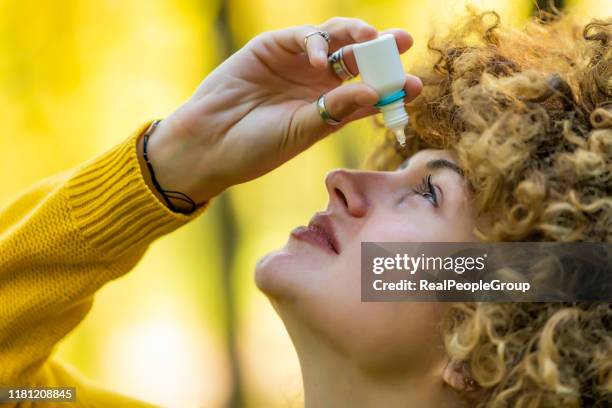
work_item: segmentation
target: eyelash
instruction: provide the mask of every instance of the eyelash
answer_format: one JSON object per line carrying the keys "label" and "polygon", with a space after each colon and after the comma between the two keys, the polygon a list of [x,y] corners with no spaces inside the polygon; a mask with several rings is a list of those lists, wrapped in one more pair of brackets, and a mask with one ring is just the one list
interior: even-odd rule
{"label": "eyelash", "polygon": [[431,202],[434,207],[438,208],[438,197],[434,187],[431,181],[431,173],[430,175],[425,176],[419,185],[412,189],[415,194],[418,194],[426,198]]}

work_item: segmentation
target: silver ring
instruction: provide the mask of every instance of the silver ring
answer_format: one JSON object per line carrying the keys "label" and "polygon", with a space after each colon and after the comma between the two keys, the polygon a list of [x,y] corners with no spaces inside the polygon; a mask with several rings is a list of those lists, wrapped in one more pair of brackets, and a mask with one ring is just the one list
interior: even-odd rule
{"label": "silver ring", "polygon": [[325,94],[323,94],[318,98],[317,103],[317,105],[320,116],[323,118],[326,123],[330,125],[335,126],[341,123],[342,122],[332,117],[331,116],[327,110],[325,104]]}
{"label": "silver ring", "polygon": [[307,49],[307,44],[308,38],[314,35],[320,35],[329,45],[330,40],[330,36],[328,32],[319,30],[315,31],[308,34],[304,37],[304,48]]}
{"label": "silver ring", "polygon": [[328,59],[329,64],[330,64],[339,78],[343,81],[353,78],[355,76],[350,72],[345,63],[343,57],[343,46],[329,56]]}

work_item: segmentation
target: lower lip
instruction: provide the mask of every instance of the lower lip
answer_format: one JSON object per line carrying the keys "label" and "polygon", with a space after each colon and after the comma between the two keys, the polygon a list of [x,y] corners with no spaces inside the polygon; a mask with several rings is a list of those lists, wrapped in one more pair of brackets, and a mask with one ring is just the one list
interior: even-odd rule
{"label": "lower lip", "polygon": [[327,237],[320,231],[316,229],[310,228],[305,226],[301,226],[296,228],[291,232],[291,236],[295,237],[296,239],[304,241],[309,243],[320,248],[329,253],[335,255],[337,254],[329,243]]}

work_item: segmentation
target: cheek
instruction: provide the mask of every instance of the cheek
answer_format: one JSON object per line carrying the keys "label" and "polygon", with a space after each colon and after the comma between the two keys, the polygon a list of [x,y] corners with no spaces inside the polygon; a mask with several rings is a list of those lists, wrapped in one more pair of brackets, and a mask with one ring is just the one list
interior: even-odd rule
{"label": "cheek", "polygon": [[364,237],[363,241],[384,242],[418,242],[437,241],[441,239],[444,235],[445,230],[443,221],[438,217],[434,217],[426,213],[414,213],[404,216],[401,214],[391,214],[384,217],[380,217],[376,222],[371,222],[363,232]]}
{"label": "cheek", "polygon": [[366,226],[362,232],[362,241],[383,242],[444,242],[469,241],[473,239],[472,231],[473,223],[464,213],[448,215],[439,210],[427,207],[430,204],[422,204],[412,208],[399,209],[382,214]]}
{"label": "cheek", "polygon": [[[396,237],[405,239],[407,232],[417,233],[419,229],[402,228],[397,236],[389,233],[390,226],[373,224],[365,226],[336,261],[324,274],[319,274],[301,285],[292,305],[294,323],[308,327],[310,331],[318,334],[364,367],[371,369],[403,368],[416,365],[423,366],[438,358],[442,352],[439,326],[444,305],[439,303],[377,302],[361,302],[361,284],[360,257],[362,241],[391,240]],[[388,231],[381,239],[380,231]]]}

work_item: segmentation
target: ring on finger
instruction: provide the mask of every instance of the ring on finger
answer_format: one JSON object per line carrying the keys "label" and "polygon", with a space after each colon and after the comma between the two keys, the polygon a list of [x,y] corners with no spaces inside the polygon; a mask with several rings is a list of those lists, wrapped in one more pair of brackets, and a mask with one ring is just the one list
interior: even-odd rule
{"label": "ring on finger", "polygon": [[349,70],[345,63],[343,56],[343,46],[333,53],[328,57],[328,61],[339,78],[343,81],[353,78],[354,76]]}
{"label": "ring on finger", "polygon": [[325,105],[325,94],[323,94],[318,98],[317,103],[317,105],[320,116],[323,118],[326,123],[330,125],[335,126],[341,123],[341,121],[333,118],[329,113]]}
{"label": "ring on finger", "polygon": [[310,37],[314,35],[320,35],[329,45],[330,40],[330,36],[328,32],[320,30],[319,30],[311,32],[304,37],[304,48],[307,49],[307,42],[309,38]]}

